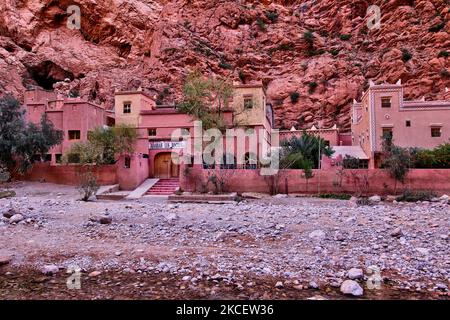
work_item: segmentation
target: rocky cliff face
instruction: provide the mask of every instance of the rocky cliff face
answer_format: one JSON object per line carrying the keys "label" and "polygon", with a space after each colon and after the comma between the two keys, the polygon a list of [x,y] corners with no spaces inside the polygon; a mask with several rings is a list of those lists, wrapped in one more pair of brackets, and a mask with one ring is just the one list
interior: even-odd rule
{"label": "rocky cliff face", "polygon": [[[294,1],[142,0],[3,0],[0,6],[0,94],[11,93],[22,99],[24,88],[35,85],[81,96],[112,106],[114,91],[141,87],[156,96],[159,102],[170,103],[180,98],[184,76],[190,70],[196,68],[207,74],[224,76],[234,81],[246,82],[260,80],[267,86],[268,97],[274,104],[277,125],[288,128],[294,125],[298,128],[307,128],[317,121],[322,127],[335,124],[343,128],[349,129],[349,108],[353,99],[358,99],[366,87],[369,78],[377,82],[396,82],[399,78],[406,85],[405,94],[407,98],[443,99],[446,87],[450,87],[450,72],[448,52],[450,47],[450,6],[448,0],[330,0]],[[67,16],[66,7],[75,3],[81,8],[81,30],[70,30],[66,24]],[[366,9],[374,3],[381,8],[381,27],[372,30],[367,27]],[[291,99],[292,92],[298,92],[298,99]]]}

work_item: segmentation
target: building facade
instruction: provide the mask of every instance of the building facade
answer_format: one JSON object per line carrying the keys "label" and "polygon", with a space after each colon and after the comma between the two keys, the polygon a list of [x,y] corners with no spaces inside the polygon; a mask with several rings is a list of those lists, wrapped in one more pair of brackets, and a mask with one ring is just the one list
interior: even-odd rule
{"label": "building facade", "polygon": [[[148,178],[157,178],[164,179],[180,177],[180,164],[171,160],[184,157],[186,151],[195,156],[194,143],[195,136],[203,133],[196,132],[196,119],[189,115],[181,112],[174,106],[158,105],[141,90],[115,93],[115,120],[117,125],[122,123],[134,126],[139,134],[134,154],[119,159],[119,180],[123,189],[133,189]],[[227,157],[223,161],[225,166],[236,167],[241,163],[245,166],[251,157],[254,163],[249,167],[253,168],[257,166],[259,154],[265,144],[270,146],[272,142],[271,135],[274,121],[272,107],[267,101],[265,91],[261,82],[256,84],[240,85],[234,86],[233,96],[227,107],[220,111],[226,127],[230,129],[242,128],[242,132],[249,130],[256,133],[257,137],[256,155],[245,153],[239,161],[236,157]],[[224,133],[223,142],[224,149],[234,149],[229,154],[237,155],[238,137],[233,137],[230,141]],[[187,142],[185,138],[175,142],[172,136],[175,132],[189,136]],[[244,141],[244,150],[250,150],[250,141]],[[192,163],[196,160],[191,158]]]}
{"label": "building facade", "polygon": [[352,145],[361,147],[369,160],[369,168],[379,167],[382,142],[382,136],[388,134],[392,136],[394,144],[403,147],[433,148],[445,142],[449,142],[450,136],[450,101],[406,101],[403,97],[403,87],[400,81],[395,84],[381,84],[377,85],[371,82],[367,91],[363,93],[361,102],[354,102],[351,117]]}
{"label": "building facade", "polygon": [[25,103],[25,117],[26,121],[39,124],[43,114],[46,114],[48,118],[54,125],[56,129],[63,131],[63,139],[62,143],[52,148],[47,155],[42,155],[42,160],[56,163],[60,161],[63,154],[67,152],[75,142],[86,141],[90,130],[101,126],[114,124],[114,118],[113,114],[105,110],[103,106],[97,105],[79,98],[70,98],[64,97],[53,92],[40,89],[33,89],[25,92],[24,105]]}

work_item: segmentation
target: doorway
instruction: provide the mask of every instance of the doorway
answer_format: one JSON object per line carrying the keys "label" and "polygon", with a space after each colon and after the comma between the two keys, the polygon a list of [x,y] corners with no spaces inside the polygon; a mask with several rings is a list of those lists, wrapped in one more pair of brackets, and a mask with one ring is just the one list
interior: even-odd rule
{"label": "doorway", "polygon": [[178,165],[177,165],[172,162],[172,154],[169,152],[163,152],[165,153],[160,153],[155,156],[154,161],[154,177],[157,178],[163,179],[174,178],[178,178],[179,174]]}

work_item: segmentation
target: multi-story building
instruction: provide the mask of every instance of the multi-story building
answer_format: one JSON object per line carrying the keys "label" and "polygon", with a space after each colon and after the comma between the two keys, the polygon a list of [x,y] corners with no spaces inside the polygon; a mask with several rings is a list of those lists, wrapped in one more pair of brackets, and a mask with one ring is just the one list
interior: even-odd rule
{"label": "multi-story building", "polygon": [[54,163],[59,162],[63,154],[66,153],[74,142],[86,141],[90,130],[105,125],[114,125],[114,118],[112,113],[105,110],[103,106],[97,105],[79,98],[70,98],[64,97],[53,92],[40,89],[33,89],[25,92],[25,118],[28,122],[39,123],[43,114],[46,114],[49,120],[54,124],[55,128],[63,131],[63,139],[62,143],[52,148],[47,155],[42,155],[42,160]]}
{"label": "multi-story building", "polygon": [[[135,187],[148,177],[163,178],[177,178],[180,174],[180,165],[172,161],[174,154],[181,156],[186,149],[186,141],[173,141],[172,135],[178,128],[180,133],[189,134],[191,139],[195,139],[194,130],[194,118],[187,114],[180,112],[175,106],[157,105],[152,98],[140,90],[129,92],[115,92],[115,116],[116,124],[125,123],[136,127],[138,132],[138,140],[134,154],[123,158],[119,164],[119,175],[123,188],[131,188]],[[223,108],[220,112],[227,128],[242,128],[256,130],[258,138],[258,154],[263,140],[270,146],[273,121],[273,114],[271,105],[266,100],[266,96],[262,84],[238,85],[234,87],[234,95],[227,108]],[[231,161],[227,158],[224,165],[231,166],[237,166],[239,162],[235,157]],[[227,140],[224,134],[224,150],[227,146]],[[196,153],[191,142],[191,154]],[[248,141],[243,148],[249,149]],[[256,161],[258,155],[251,155]],[[243,156],[248,159],[250,155],[247,154]],[[237,148],[237,143],[232,147]]]}
{"label": "multi-story building", "polygon": [[352,109],[352,146],[360,146],[369,160],[369,168],[379,167],[381,159],[382,136],[387,134],[392,135],[394,144],[403,147],[432,148],[449,141],[450,135],[450,101],[406,101],[403,97],[403,87],[400,81],[395,84],[376,84],[371,81],[368,90],[363,93],[361,102],[354,102]]}

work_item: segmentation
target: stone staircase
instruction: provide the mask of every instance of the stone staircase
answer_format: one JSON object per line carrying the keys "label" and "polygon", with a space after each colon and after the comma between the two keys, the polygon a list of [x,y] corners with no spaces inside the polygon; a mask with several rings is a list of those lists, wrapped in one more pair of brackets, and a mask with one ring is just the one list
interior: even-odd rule
{"label": "stone staircase", "polygon": [[179,186],[179,179],[177,178],[172,178],[170,179],[160,179],[147,191],[147,195],[170,195],[174,193]]}

